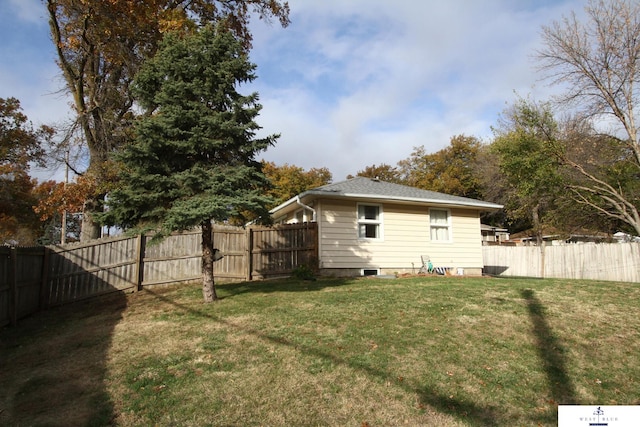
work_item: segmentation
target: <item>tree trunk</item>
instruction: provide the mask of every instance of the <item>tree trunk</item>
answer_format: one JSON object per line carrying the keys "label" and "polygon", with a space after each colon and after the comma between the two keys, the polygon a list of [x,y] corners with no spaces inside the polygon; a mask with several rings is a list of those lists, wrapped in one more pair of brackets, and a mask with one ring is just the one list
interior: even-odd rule
{"label": "tree trunk", "polygon": [[537,204],[533,209],[532,214],[533,224],[536,235],[536,239],[540,252],[540,277],[543,278],[545,277],[545,243],[543,237],[543,230],[542,225],[540,221],[539,214],[540,204]]}
{"label": "tree trunk", "polygon": [[204,301],[208,303],[218,300],[216,292],[213,271],[214,256],[213,239],[213,228],[210,220],[208,220],[203,222],[201,227],[202,231],[202,256],[203,292]]}
{"label": "tree trunk", "polygon": [[93,199],[89,199],[85,201],[83,212],[80,235],[80,242],[85,243],[101,237],[101,228],[100,224],[96,223],[91,214],[98,211],[97,206],[101,205],[100,201]]}

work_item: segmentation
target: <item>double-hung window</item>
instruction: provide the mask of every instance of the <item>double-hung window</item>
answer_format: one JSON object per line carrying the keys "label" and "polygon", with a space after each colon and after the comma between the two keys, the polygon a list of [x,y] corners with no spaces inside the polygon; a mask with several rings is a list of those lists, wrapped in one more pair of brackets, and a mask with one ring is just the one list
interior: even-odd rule
{"label": "double-hung window", "polygon": [[430,223],[430,235],[431,241],[443,242],[447,242],[451,241],[451,232],[450,215],[449,210],[443,209],[429,209]]}
{"label": "double-hung window", "polygon": [[362,239],[382,239],[382,207],[379,205],[370,205],[360,204],[358,207],[358,219],[357,223],[358,231],[358,237]]}

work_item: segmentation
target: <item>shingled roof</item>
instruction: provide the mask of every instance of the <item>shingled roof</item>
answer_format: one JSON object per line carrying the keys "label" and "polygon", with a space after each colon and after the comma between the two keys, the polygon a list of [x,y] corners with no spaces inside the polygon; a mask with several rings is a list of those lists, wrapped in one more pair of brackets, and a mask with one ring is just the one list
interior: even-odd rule
{"label": "shingled roof", "polygon": [[358,198],[375,199],[381,201],[399,201],[425,203],[439,205],[472,207],[489,210],[501,209],[502,205],[469,198],[454,196],[432,191],[424,190],[412,187],[364,177],[356,177],[345,181],[329,184],[306,191],[277,207],[272,210],[272,213],[294,202],[298,197],[303,198],[309,196],[340,198]]}

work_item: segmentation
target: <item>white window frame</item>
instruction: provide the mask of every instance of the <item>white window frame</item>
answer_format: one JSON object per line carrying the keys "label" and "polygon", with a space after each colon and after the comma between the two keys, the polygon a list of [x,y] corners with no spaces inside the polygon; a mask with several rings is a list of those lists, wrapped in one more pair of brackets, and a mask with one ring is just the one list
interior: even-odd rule
{"label": "white window frame", "polygon": [[[380,272],[380,268],[362,268],[361,271],[361,276],[377,276],[381,274]],[[375,270],[375,274],[365,274],[365,272],[374,272]]]}
{"label": "white window frame", "polygon": [[[440,243],[452,243],[452,234],[451,213],[450,209],[442,208],[429,208],[429,238],[431,242]],[[434,224],[432,221],[433,218],[432,213],[434,211],[446,212],[447,218],[447,224]],[[434,238],[434,229],[445,229],[447,233],[447,239],[440,239]]]}
{"label": "white window frame", "polygon": [[[383,208],[381,204],[365,203],[357,203],[356,216],[357,219],[356,224],[356,230],[357,236],[359,240],[374,241],[379,241],[383,240]],[[378,210],[378,214],[376,219],[366,219],[360,217],[360,213],[361,207],[376,207]],[[360,232],[361,225],[373,225],[377,226],[377,237],[370,237],[362,236]]]}

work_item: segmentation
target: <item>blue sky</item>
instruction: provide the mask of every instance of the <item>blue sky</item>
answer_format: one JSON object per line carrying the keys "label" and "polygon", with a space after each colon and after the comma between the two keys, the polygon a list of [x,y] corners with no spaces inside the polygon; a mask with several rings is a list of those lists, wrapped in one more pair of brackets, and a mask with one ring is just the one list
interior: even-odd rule
{"label": "blue sky", "polygon": [[[289,163],[306,169],[327,167],[337,182],[369,165],[386,163],[392,165],[408,157],[416,146],[424,146],[428,153],[447,147],[452,136],[460,134],[472,135],[488,141],[501,111],[515,99],[515,93],[541,100],[550,98],[558,88],[550,87],[536,70],[533,56],[540,43],[541,27],[574,11],[580,16],[587,0],[538,1],[534,0],[451,0],[447,1],[385,0],[289,0],[292,24],[287,28],[257,20],[251,24],[255,39],[251,60],[258,65],[258,79],[245,89],[259,92],[263,109],[258,120],[265,134],[280,133],[282,138],[261,157],[279,164]],[[0,97],[19,98],[24,111],[35,124],[53,123],[70,117],[69,99],[65,96],[50,39],[45,7],[41,0],[0,0]],[[62,169],[36,172],[39,179],[62,179]]]}

